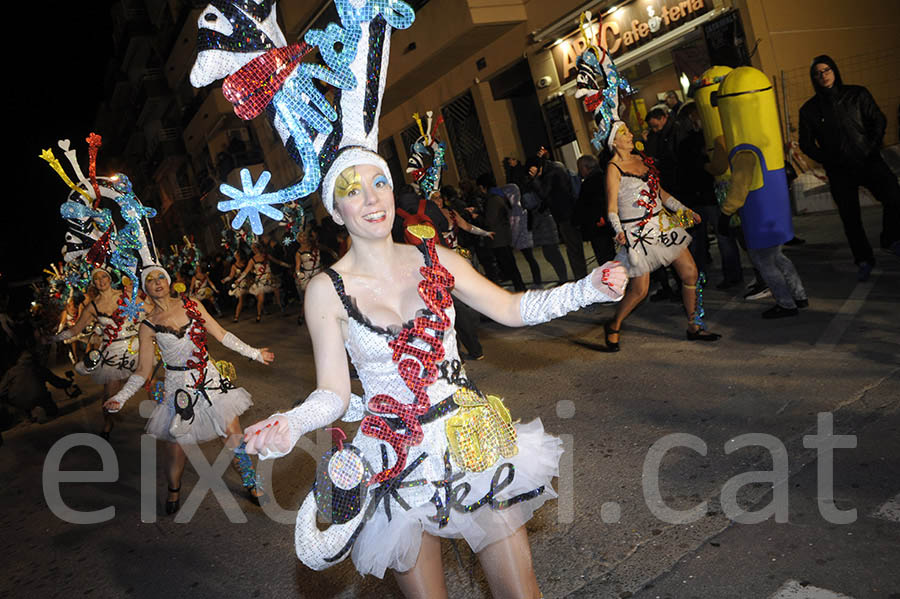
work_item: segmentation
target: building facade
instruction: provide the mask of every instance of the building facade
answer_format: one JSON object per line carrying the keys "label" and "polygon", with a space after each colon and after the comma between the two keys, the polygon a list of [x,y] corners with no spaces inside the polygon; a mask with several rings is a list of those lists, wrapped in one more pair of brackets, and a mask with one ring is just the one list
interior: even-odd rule
{"label": "building facade", "polygon": [[[887,145],[898,142],[897,110],[900,99],[900,29],[893,0],[820,3],[808,0],[554,0],[417,0],[414,26],[393,33],[390,66],[380,125],[380,151],[389,162],[395,182],[403,179],[410,145],[420,135],[411,114],[431,112],[444,118],[438,132],[448,146],[446,184],[490,172],[503,183],[503,157],[526,158],[543,146],[574,170],[576,157],[592,151],[593,124],[591,114],[575,96],[574,63],[588,41],[607,49],[636,92],[625,101],[626,118],[633,129],[645,127],[642,117],[672,89],[683,100],[691,80],[713,64],[753,65],[771,77],[779,103],[784,141],[795,140],[798,108],[813,93],[808,76],[809,61],[817,54],[828,53],[840,64],[845,82],[868,86],[888,118]],[[287,186],[303,176],[263,116],[249,122],[238,119],[218,87],[196,91],[187,79],[196,54],[196,20],[205,3],[170,0],[121,0],[114,10],[116,52],[108,76],[109,99],[98,115],[98,130],[114,140],[125,171],[135,179],[140,196],[160,211],[169,244],[190,233],[207,252],[216,248],[224,220],[216,209],[221,181],[237,186],[239,169],[273,172],[273,185]],[[332,1],[282,2],[277,7],[279,21],[289,43],[299,40],[311,27],[320,28],[337,17]],[[588,9],[592,14],[585,41],[578,17]],[[306,204],[322,216],[321,204],[313,196]]]}

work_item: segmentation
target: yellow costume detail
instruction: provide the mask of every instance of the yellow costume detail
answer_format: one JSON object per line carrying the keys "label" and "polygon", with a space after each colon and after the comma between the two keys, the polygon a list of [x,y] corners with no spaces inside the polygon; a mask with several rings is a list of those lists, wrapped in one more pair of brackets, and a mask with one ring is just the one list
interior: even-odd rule
{"label": "yellow costume detail", "polygon": [[491,395],[484,396],[469,389],[458,389],[452,399],[459,407],[459,411],[448,419],[445,430],[452,459],[460,467],[473,472],[480,472],[492,467],[500,457],[508,458],[514,456],[519,452],[516,443],[517,434],[508,411],[499,397]]}

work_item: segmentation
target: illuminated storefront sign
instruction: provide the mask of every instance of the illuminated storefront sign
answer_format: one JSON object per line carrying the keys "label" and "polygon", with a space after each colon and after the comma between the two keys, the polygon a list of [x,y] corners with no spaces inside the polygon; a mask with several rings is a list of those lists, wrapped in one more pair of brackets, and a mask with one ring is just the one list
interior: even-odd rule
{"label": "illuminated storefront sign", "polygon": [[[604,18],[601,22],[597,21],[591,22],[590,35],[594,44],[607,50],[613,58],[628,51],[636,48],[653,39],[670,32],[687,22],[705,13],[711,8],[712,0],[637,0],[618,9]],[[580,32],[576,30],[551,48],[552,55],[557,68],[561,84],[565,83],[574,78],[576,71],[576,59],[585,50],[585,42]]]}

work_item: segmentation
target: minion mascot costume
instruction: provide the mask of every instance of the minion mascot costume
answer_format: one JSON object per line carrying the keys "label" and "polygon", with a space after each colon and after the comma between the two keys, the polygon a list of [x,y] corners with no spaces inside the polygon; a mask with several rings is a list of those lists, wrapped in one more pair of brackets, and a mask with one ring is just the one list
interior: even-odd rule
{"label": "minion mascot costume", "polygon": [[[720,208],[725,200],[731,177],[731,173],[728,163],[728,154],[718,108],[711,103],[712,95],[718,91],[721,82],[733,69],[726,66],[714,66],[704,72],[699,79],[692,84],[692,96],[699,111],[708,161],[705,169],[715,177],[715,190],[717,202]],[[741,282],[743,277],[739,250],[736,235],[719,233],[717,239],[722,257],[724,281],[717,288],[727,289]],[[739,225],[739,217],[733,216],[730,221],[735,227]]]}
{"label": "minion mascot costume", "polygon": [[718,106],[731,175],[730,186],[722,207],[718,227],[720,233],[729,229],[732,215],[739,212],[748,253],[776,300],[776,305],[761,314],[768,319],[798,315],[798,309],[808,305],[807,295],[794,265],[782,252],[781,245],[793,237],[793,232],[779,121],[773,88],[765,74],[753,67],[739,67],[726,75],[710,103]]}

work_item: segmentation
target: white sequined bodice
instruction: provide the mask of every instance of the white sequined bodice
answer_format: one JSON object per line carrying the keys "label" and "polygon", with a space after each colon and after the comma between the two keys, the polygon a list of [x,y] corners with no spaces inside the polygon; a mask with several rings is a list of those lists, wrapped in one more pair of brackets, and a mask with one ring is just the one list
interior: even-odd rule
{"label": "white sequined bodice", "polygon": [[[623,174],[620,181],[618,194],[617,198],[618,202],[618,212],[620,220],[633,219],[639,219],[644,217],[647,211],[645,207],[638,204],[637,201],[642,198],[641,191],[645,189],[649,189],[648,182],[638,177]],[[656,197],[657,207],[654,212],[659,210],[660,200]]]}

